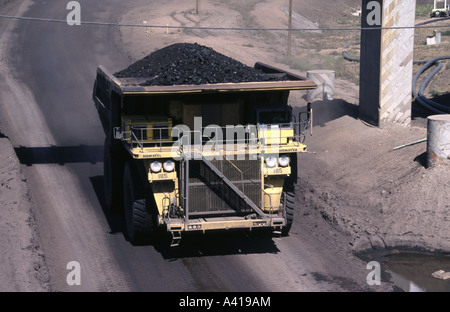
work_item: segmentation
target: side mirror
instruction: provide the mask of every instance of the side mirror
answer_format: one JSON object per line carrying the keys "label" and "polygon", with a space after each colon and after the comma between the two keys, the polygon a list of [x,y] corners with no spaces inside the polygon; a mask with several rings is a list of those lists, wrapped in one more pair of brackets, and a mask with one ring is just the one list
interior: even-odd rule
{"label": "side mirror", "polygon": [[114,127],[113,130],[113,135],[114,139],[117,139],[122,140],[123,138],[123,133],[120,127]]}

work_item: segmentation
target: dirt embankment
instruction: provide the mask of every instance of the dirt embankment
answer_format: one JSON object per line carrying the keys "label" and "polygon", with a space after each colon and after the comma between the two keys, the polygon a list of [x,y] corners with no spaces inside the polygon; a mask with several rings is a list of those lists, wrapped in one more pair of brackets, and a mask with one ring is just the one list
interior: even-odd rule
{"label": "dirt embankment", "polygon": [[[26,181],[21,169],[19,161],[10,140],[5,134],[4,125],[0,122],[0,265],[0,292],[34,292],[49,291],[49,277],[43,254],[40,249],[39,241],[32,201]],[[0,53],[1,57],[0,68],[4,69],[6,58],[5,37],[10,29],[10,23],[0,23]],[[10,0],[0,0],[0,8],[5,15],[17,15],[17,9],[22,1]],[[6,103],[0,103],[1,108]],[[0,75],[5,74],[2,69]]]}
{"label": "dirt embankment", "polygon": [[[370,249],[414,248],[429,251],[450,252],[450,193],[450,166],[442,165],[427,169],[424,167],[426,147],[426,142],[396,150],[395,147],[428,137],[425,128],[411,127],[406,128],[394,126],[384,129],[370,127],[350,115],[344,115],[336,119],[318,123],[314,130],[314,136],[308,139],[310,151],[317,153],[301,155],[300,168],[299,199],[299,219],[314,232],[318,232],[317,219],[323,219],[335,229],[349,235],[348,243],[355,252],[361,252]],[[317,103],[316,116],[320,116],[320,109],[326,108],[333,110],[331,103]]]}
{"label": "dirt embankment", "polygon": [[28,291],[48,291],[48,277],[44,257],[41,253],[39,247],[39,243],[31,200],[25,178],[22,173],[19,162],[9,139],[0,132],[0,149],[1,153],[0,162],[0,261],[0,291],[5,292]]}

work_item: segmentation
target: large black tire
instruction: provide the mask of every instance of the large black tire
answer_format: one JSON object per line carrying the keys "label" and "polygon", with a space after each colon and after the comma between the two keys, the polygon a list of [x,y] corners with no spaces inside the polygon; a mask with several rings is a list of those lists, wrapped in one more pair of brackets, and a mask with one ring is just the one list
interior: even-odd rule
{"label": "large black tire", "polygon": [[283,193],[281,197],[281,201],[284,205],[283,208],[283,215],[286,220],[286,225],[282,229],[282,235],[287,236],[292,226],[294,218],[295,198],[295,186],[291,179],[286,179],[284,185],[283,189]]}
{"label": "large black tire", "polygon": [[134,245],[140,245],[150,243],[152,234],[155,229],[155,218],[154,200],[150,197],[151,192],[144,184],[140,178],[133,160],[130,160],[125,163],[123,183],[123,201],[126,229],[126,235],[129,241]]}
{"label": "large black tire", "polygon": [[109,212],[117,212],[123,210],[123,191],[122,187],[123,183],[123,167],[124,163],[123,158],[120,152],[112,153],[107,139],[105,139],[104,150],[104,159],[103,163],[104,175],[104,190],[105,206],[105,210]]}

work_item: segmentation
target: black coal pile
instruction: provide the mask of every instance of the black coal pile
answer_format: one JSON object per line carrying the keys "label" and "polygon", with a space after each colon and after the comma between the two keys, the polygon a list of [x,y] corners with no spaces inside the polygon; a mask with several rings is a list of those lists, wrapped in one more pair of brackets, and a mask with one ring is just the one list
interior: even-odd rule
{"label": "black coal pile", "polygon": [[229,57],[223,55],[208,47],[197,44],[183,43],[178,43],[156,51],[131,65],[127,68],[114,74],[118,78],[144,77],[149,79],[143,85],[157,85],[161,86],[186,84],[191,85],[223,83],[253,82],[276,80],[286,80],[286,77],[276,77],[268,75],[259,70],[245,65]]}

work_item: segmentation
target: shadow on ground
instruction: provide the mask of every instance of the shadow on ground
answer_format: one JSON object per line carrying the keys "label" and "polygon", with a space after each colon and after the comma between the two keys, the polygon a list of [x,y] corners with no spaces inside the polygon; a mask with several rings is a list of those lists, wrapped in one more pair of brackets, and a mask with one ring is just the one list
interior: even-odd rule
{"label": "shadow on ground", "polygon": [[[310,104],[313,110],[313,126],[325,127],[328,122],[338,119],[344,116],[349,116],[353,118],[358,119],[358,106],[341,99],[337,99],[333,100],[327,100],[315,101]],[[298,116],[299,112],[306,112],[306,107],[295,107],[293,112],[294,116]]]}
{"label": "shadow on ground", "polygon": [[94,164],[99,162],[103,162],[103,145],[99,146],[87,146],[82,145],[78,146],[61,146],[39,147],[26,147],[22,146],[13,148],[15,151],[20,163],[29,166],[37,164],[56,164],[63,165],[69,163],[90,163]]}
{"label": "shadow on ground", "polygon": [[[436,115],[437,113],[430,110],[425,107],[418,102],[417,101],[413,101],[412,106],[412,125],[424,128],[428,127],[427,126],[427,117],[432,115]],[[448,106],[450,111],[450,93],[447,93],[442,95],[434,97],[435,98],[429,99],[437,103]]]}

